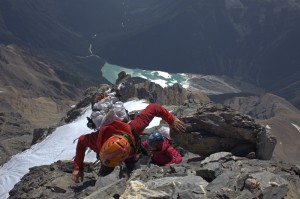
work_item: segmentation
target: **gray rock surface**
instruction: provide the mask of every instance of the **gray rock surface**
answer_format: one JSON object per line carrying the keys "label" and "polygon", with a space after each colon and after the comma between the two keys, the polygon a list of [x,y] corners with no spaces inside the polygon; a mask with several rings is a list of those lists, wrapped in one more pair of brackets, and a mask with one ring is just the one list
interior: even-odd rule
{"label": "gray rock surface", "polygon": [[86,164],[85,171],[85,176],[83,182],[76,184],[71,181],[71,174],[73,167],[72,162],[61,161],[48,165],[31,168],[29,173],[23,177],[10,193],[10,199],[15,198],[24,198],[28,199],[39,198],[84,198],[88,199],[101,198],[119,198],[123,199],[132,198],[150,199],[155,198],[204,198],[226,198],[230,199],[241,198],[300,198],[300,184],[299,167],[285,163],[273,160],[268,160],[248,159],[244,157],[237,157],[227,152],[213,154],[203,160],[197,155],[189,153],[184,156],[184,160],[181,164],[162,167],[154,165],[147,166],[143,164],[141,169],[132,172],[129,178],[122,175],[123,169],[117,168],[108,176],[102,179],[97,176],[98,167],[94,167],[89,163]]}
{"label": "gray rock surface", "polygon": [[[175,104],[184,100],[184,104],[179,106],[169,104],[168,109],[172,110],[174,114],[187,124],[187,132],[180,134],[171,131],[171,135],[175,142],[190,152],[186,153],[181,164],[163,167],[142,165],[141,169],[135,170],[129,177],[123,168],[117,168],[108,176],[100,178],[96,175],[99,168],[90,163],[86,164],[84,181],[75,185],[71,180],[71,174],[73,170],[73,162],[61,161],[48,165],[31,168],[29,173],[23,177],[10,192],[10,198],[125,198],[242,198],[280,198],[284,197],[293,198],[300,198],[300,170],[297,166],[273,160],[269,160],[272,156],[276,140],[264,127],[256,123],[251,117],[242,115],[230,108],[222,105],[213,104],[194,96],[190,98],[186,97],[174,100]],[[69,122],[77,117],[75,112],[90,104],[99,90],[95,87],[86,91],[86,97],[78,103],[73,110],[74,114],[68,114]],[[188,91],[175,86],[176,93],[181,89],[181,94]]]}
{"label": "gray rock surface", "polygon": [[184,89],[181,85],[177,84],[173,84],[175,85],[169,87],[163,88],[159,85],[149,81],[144,81],[146,82],[140,83],[135,85],[136,89],[135,95],[139,98],[142,99],[146,99],[150,102],[152,103],[156,103],[166,105],[178,105],[183,104],[185,100],[192,99],[197,99],[198,101],[205,102],[209,102],[210,100],[205,94],[198,90],[191,91]]}
{"label": "gray rock surface", "polygon": [[224,151],[232,152],[234,155],[245,156],[251,153],[255,152],[258,159],[271,159],[276,143],[276,138],[269,133],[264,127],[254,122],[254,119],[249,116],[242,115],[227,106],[209,103],[208,104],[196,103],[187,101],[184,105],[178,107],[172,112],[188,126],[185,133],[181,134],[171,131],[171,136],[173,140],[185,149],[189,151],[203,156],[207,156],[213,153]]}

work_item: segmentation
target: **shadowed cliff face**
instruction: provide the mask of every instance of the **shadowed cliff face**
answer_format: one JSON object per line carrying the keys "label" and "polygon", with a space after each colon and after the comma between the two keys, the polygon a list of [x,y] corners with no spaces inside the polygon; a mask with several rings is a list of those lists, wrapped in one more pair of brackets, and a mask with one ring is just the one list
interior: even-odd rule
{"label": "shadowed cliff face", "polygon": [[170,72],[185,72],[224,75],[248,81],[286,98],[299,108],[299,83],[300,45],[298,37],[300,33],[300,1],[262,0],[219,0],[157,1],[140,0],[126,1],[121,0],[109,1],[88,1],[76,0],[71,3],[67,0],[59,1],[44,1],[30,0],[25,2],[3,0],[0,4],[0,36],[3,43],[18,43],[29,47],[39,56],[66,70],[73,66],[80,71],[77,75],[88,80],[95,78],[94,73],[104,60],[98,58],[90,59],[78,59],[77,55],[83,57],[90,55],[89,48],[91,43],[93,54],[98,55],[111,63],[129,67],[138,67],[144,69],[164,70]]}

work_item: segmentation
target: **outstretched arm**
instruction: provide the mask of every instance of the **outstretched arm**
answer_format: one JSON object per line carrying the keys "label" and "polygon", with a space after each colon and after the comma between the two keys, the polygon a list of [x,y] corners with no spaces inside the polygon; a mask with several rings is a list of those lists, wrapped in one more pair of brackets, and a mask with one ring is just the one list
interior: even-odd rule
{"label": "outstretched arm", "polygon": [[89,147],[93,148],[91,141],[92,140],[96,140],[95,136],[96,136],[95,132],[94,134],[81,135],[78,140],[77,146],[76,149],[76,154],[74,162],[74,170],[72,176],[72,180],[75,182],[79,182],[79,178],[81,178],[81,182],[83,179],[84,173],[83,175],[84,163],[85,152],[88,146]]}
{"label": "outstretched arm", "polygon": [[87,140],[86,136],[88,135],[81,135],[78,140],[76,150],[76,154],[74,162],[74,170],[76,170],[83,169],[84,165],[83,160],[84,162],[85,152],[87,148]]}
{"label": "outstretched arm", "polygon": [[140,135],[153,119],[155,117],[160,117],[167,122],[170,126],[174,128],[174,130],[183,132],[182,130],[184,126],[184,125],[181,121],[177,119],[166,109],[160,105],[151,103],[153,104],[150,104],[130,123],[135,130]]}

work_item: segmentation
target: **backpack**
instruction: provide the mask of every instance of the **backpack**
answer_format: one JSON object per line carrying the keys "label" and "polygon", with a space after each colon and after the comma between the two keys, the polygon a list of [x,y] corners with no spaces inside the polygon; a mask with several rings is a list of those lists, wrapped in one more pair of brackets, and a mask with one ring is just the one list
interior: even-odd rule
{"label": "backpack", "polygon": [[95,103],[92,108],[92,112],[90,117],[87,117],[88,122],[87,125],[90,128],[96,130],[100,129],[102,126],[107,124],[113,121],[113,120],[117,120],[125,122],[128,122],[129,116],[128,117],[128,112],[125,108],[123,103],[120,101],[115,101],[108,99],[110,100],[105,100]]}

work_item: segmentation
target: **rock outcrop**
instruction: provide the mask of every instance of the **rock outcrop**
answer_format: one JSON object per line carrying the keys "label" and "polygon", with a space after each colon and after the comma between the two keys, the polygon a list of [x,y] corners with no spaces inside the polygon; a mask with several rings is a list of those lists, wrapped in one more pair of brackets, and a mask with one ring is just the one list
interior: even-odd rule
{"label": "rock outcrop", "polygon": [[[170,104],[166,107],[187,124],[186,132],[181,134],[171,131],[171,136],[176,144],[178,144],[187,151],[183,157],[183,162],[177,165],[159,167],[155,165],[147,164],[148,156],[142,157],[141,161],[142,167],[128,174],[125,167],[118,167],[109,175],[101,178],[97,175],[99,166],[89,163],[85,163],[85,176],[83,182],[75,185],[71,180],[74,162],[62,160],[52,164],[32,168],[10,192],[10,198],[84,198],[88,199],[105,198],[119,198],[123,199],[134,198],[234,198],[300,198],[300,167],[272,159],[273,151],[277,141],[266,128],[256,123],[253,118],[241,114],[226,106],[211,103],[196,97],[189,98],[185,94],[185,98],[173,102],[185,101],[182,105],[174,105]],[[86,91],[86,97],[76,105],[64,122],[73,120],[77,117],[75,113],[80,113],[81,108],[86,107],[100,89],[92,88]],[[175,86],[175,90],[181,90],[181,94],[189,92]],[[158,89],[159,97],[165,93]],[[144,81],[144,86],[150,84]]]}
{"label": "rock outcrop", "polygon": [[205,159],[193,154],[189,153],[184,156],[184,160],[181,164],[162,167],[154,165],[142,165],[142,168],[134,171],[128,178],[124,169],[117,167],[110,175],[101,178],[97,176],[97,168],[91,167],[91,164],[86,164],[84,181],[78,184],[74,184],[71,180],[71,174],[73,167],[72,162],[65,162],[61,161],[48,165],[31,168],[30,173],[23,177],[21,181],[10,192],[10,199],[19,198],[29,199],[42,198],[84,198],[89,199],[104,198],[118,198],[122,199],[135,198],[145,199],[156,198],[221,198],[235,199],[236,198],[268,198],[272,199],[291,198],[300,198],[300,168],[286,163],[275,161],[265,161],[234,156],[230,153],[226,152],[222,152],[213,154]]}
{"label": "rock outcrop", "polygon": [[209,102],[210,100],[206,95],[199,90],[190,91],[185,89],[180,85],[176,83],[172,86],[164,88],[163,88],[159,85],[149,81],[145,81],[147,82],[137,84],[135,85],[136,91],[136,96],[141,99],[147,99],[149,102],[167,105],[178,105],[183,104],[185,100],[190,99],[197,99],[198,101],[205,102]]}
{"label": "rock outcrop", "polygon": [[119,99],[124,102],[131,99],[144,99],[151,103],[157,103],[163,105],[178,105],[182,104],[187,100],[204,103],[210,102],[209,97],[200,91],[198,90],[189,91],[178,84],[173,84],[175,85],[169,87],[163,88],[159,85],[149,81],[143,81],[145,82],[135,84],[135,82],[131,75],[127,74],[123,71],[118,74],[118,76],[115,85],[101,84],[97,87],[91,87],[84,92],[84,98],[79,101],[74,108],[72,108],[62,120],[61,124],[70,122],[77,118],[81,114],[81,109],[95,102],[96,96],[99,92],[103,92],[113,87],[118,89]]}
{"label": "rock outcrop", "polygon": [[179,134],[175,132],[171,132],[171,136],[175,142],[179,144],[190,152],[205,156],[222,151],[229,151],[238,156],[246,156],[255,153],[256,158],[266,160],[271,159],[276,143],[276,138],[265,128],[259,124],[255,123],[254,119],[248,116],[240,114],[227,106],[213,104],[191,103],[186,102],[183,106],[178,107],[172,112],[188,126],[185,134]]}

